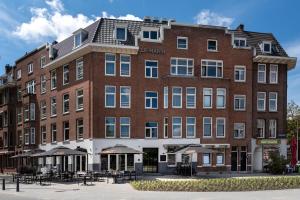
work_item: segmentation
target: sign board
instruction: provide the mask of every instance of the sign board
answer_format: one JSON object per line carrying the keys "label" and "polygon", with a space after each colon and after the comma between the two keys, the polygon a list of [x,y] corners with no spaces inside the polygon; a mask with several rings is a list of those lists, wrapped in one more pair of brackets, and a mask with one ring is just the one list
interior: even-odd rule
{"label": "sign board", "polygon": [[260,145],[276,145],[280,144],[280,140],[278,139],[259,139],[261,140],[257,140],[257,144]]}
{"label": "sign board", "polygon": [[141,53],[145,53],[160,54],[165,54],[165,50],[161,49],[153,48],[140,48],[139,51]]}

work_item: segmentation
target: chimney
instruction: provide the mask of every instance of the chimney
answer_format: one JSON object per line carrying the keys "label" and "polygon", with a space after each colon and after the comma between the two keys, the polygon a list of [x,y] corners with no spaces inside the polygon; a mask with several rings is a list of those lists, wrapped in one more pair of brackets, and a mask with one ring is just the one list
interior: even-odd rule
{"label": "chimney", "polygon": [[236,29],[236,30],[243,31],[244,31],[244,24],[240,24]]}

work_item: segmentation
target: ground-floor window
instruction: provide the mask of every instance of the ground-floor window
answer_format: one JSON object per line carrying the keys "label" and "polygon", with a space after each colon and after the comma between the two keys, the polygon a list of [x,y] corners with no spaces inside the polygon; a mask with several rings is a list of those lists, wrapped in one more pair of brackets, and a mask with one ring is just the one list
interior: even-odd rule
{"label": "ground-floor window", "polygon": [[101,170],[105,171],[108,170],[114,170],[129,171],[133,171],[134,169],[134,154],[122,154],[114,155],[110,154],[112,155],[101,155]]}
{"label": "ground-floor window", "polygon": [[189,164],[190,162],[190,155],[188,154],[182,154],[182,164]]}
{"label": "ground-floor window", "polygon": [[211,154],[209,153],[204,153],[203,156],[203,165],[206,166],[211,166]]}
{"label": "ground-floor window", "polygon": [[167,162],[168,166],[172,166],[176,165],[176,154],[172,153],[169,153],[167,156]]}
{"label": "ground-floor window", "polygon": [[224,153],[217,153],[216,156],[216,164],[219,165],[224,165]]}

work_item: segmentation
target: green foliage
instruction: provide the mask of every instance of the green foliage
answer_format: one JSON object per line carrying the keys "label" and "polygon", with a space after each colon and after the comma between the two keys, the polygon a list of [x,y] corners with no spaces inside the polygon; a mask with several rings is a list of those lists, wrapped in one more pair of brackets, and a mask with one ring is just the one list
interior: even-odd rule
{"label": "green foliage", "polygon": [[274,174],[280,174],[284,173],[286,165],[289,163],[287,159],[284,158],[284,156],[280,156],[279,152],[277,151],[273,152],[270,155],[271,162],[269,164],[270,168],[270,172]]}
{"label": "green foliage", "polygon": [[199,192],[205,192],[228,191],[247,191],[268,190],[291,189],[300,188],[300,176],[287,177],[281,176],[274,177],[236,178],[205,179],[192,180],[182,181],[155,181],[151,180],[141,181],[134,181],[130,183],[135,189],[145,191],[176,191]]}
{"label": "green foliage", "polygon": [[[299,124],[300,122],[300,106],[298,105],[293,101],[292,101],[288,103],[287,112],[287,137],[289,141],[291,140],[292,136],[297,134],[297,120]],[[300,127],[300,124],[299,125]]]}

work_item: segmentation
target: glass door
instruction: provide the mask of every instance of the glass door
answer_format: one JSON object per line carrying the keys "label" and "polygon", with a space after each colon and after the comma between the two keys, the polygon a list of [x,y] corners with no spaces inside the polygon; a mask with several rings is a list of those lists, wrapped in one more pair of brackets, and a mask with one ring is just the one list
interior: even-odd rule
{"label": "glass door", "polygon": [[148,173],[157,173],[158,171],[158,148],[143,148],[143,172]]}

